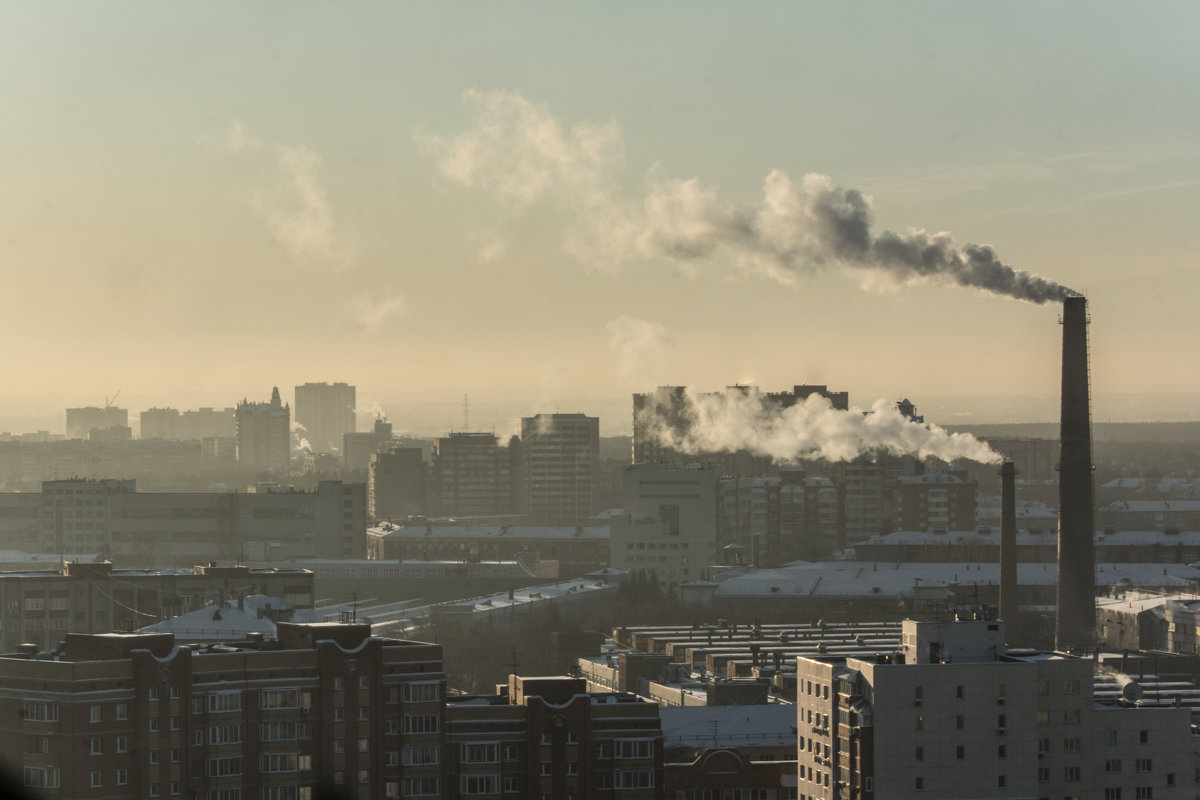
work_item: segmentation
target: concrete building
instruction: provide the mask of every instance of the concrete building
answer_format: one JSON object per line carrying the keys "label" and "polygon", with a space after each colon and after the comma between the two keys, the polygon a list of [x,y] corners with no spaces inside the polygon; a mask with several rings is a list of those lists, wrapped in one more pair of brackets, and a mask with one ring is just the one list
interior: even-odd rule
{"label": "concrete building", "polygon": [[295,608],[312,608],[314,601],[314,572],[299,568],[287,569],[207,566],[173,570],[145,570],[113,569],[111,563],[62,562],[58,570],[0,572],[0,607],[3,611],[3,624],[0,628],[0,652],[15,652],[20,644],[31,643],[47,650],[63,639],[67,631],[78,633],[102,633],[128,631],[200,609],[224,598],[251,592],[278,597]]}
{"label": "concrete building", "polygon": [[965,470],[957,470],[946,473],[929,473],[899,478],[900,508],[898,518],[898,530],[915,531],[933,531],[970,530],[976,528],[976,498],[977,484],[975,480],[967,477]]}
{"label": "concrete building", "polygon": [[455,516],[470,516],[515,512],[519,504],[516,495],[514,453],[508,446],[501,445],[495,433],[455,432],[448,436],[436,439],[431,468],[431,511],[436,514]]}
{"label": "concrete building", "polygon": [[385,452],[394,444],[393,425],[386,419],[381,417],[376,419],[371,432],[348,432],[342,436],[342,450],[344,475],[350,477],[361,475],[365,478],[371,454]]}
{"label": "concrete building", "polygon": [[387,452],[370,454],[367,482],[368,504],[368,514],[372,520],[400,519],[410,516],[422,516],[428,513],[428,468],[425,462],[423,449],[414,447],[392,447]]}
{"label": "concrete building", "polygon": [[66,409],[66,435],[68,439],[88,439],[92,430],[105,430],[113,428],[128,428],[128,410],[110,405],[103,407],[83,407]]}
{"label": "concrete building", "polygon": [[166,566],[188,567],[213,560],[259,560],[286,557],[360,557],[365,554],[366,496],[364,484],[344,484],[339,481],[319,481],[315,491],[267,490],[244,493],[222,492],[137,492],[133,479],[45,481],[40,494],[0,494],[0,546],[47,554],[102,552],[126,565],[152,568]]}
{"label": "concrete building", "polygon": [[596,486],[599,464],[599,419],[581,414],[555,414],[538,414],[521,420],[520,447],[520,487],[522,494],[522,506],[533,522],[540,524],[580,524],[596,513]]}
{"label": "concrete building", "polygon": [[344,434],[356,432],[356,387],[343,382],[335,383],[308,383],[295,386],[295,410],[296,421],[303,429],[300,433],[308,442],[312,452],[331,453],[340,451],[344,443]]}
{"label": "concrete building", "polygon": [[235,407],[238,463],[245,468],[268,472],[286,473],[289,467],[291,448],[290,407],[281,401],[279,391],[276,386],[268,403],[251,403],[245,400]]}
{"label": "concrete building", "polygon": [[609,566],[611,531],[605,526],[464,525],[414,522],[407,525],[380,523],[366,530],[367,553],[371,558],[406,561],[449,561],[464,562],[517,560],[530,566],[545,562],[557,562],[557,574],[564,576],[582,575]]}
{"label": "concrete building", "polygon": [[214,409],[209,406],[195,410],[186,410],[181,412],[172,408],[153,408],[141,412],[139,438],[147,440],[155,439],[172,440],[202,440],[208,438],[236,438],[236,417],[234,408]]}
{"label": "concrete building", "polygon": [[684,468],[655,464],[634,464],[625,470],[624,516],[611,518],[612,544],[610,565],[616,569],[654,573],[663,585],[672,588],[702,577],[710,565],[716,563],[718,546],[717,509],[718,474],[712,467],[696,465]]}
{"label": "concrete building", "polygon": [[[685,464],[698,461],[714,464],[720,477],[760,476],[774,473],[770,459],[745,452],[680,453],[661,441],[655,429],[666,427],[676,439],[685,438],[693,422],[688,409],[687,386],[664,386],[651,393],[633,395],[633,463]],[[845,410],[849,408],[847,392],[831,392],[826,385],[796,385],[790,390],[763,393],[756,386],[737,385],[725,388],[724,393],[742,393],[760,397],[765,405],[786,408],[816,395],[823,397],[836,409]],[[701,393],[708,396],[723,393]]]}
{"label": "concrete building", "polygon": [[999,797],[1140,798],[1192,797],[1197,756],[1188,708],[1148,708],[1100,702],[1093,695],[1092,662],[1054,653],[1005,650],[1003,622],[983,620],[946,623],[905,621],[902,651],[869,657],[809,656],[797,660],[798,795],[805,800],[833,798],[995,798]]}

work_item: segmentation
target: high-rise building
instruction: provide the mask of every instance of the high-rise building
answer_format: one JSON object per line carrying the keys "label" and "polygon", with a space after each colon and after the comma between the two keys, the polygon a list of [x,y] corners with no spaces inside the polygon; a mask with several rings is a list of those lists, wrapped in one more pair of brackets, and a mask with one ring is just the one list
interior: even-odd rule
{"label": "high-rise building", "polygon": [[[715,464],[723,477],[765,475],[772,471],[771,459],[744,451],[687,453],[679,452],[662,440],[659,434],[664,430],[677,440],[686,439],[694,420],[688,412],[688,394],[685,386],[662,386],[652,393],[633,395],[633,463],[679,463],[702,462]],[[718,394],[740,393],[760,398],[765,406],[783,409],[805,401],[815,395],[825,398],[835,410],[848,410],[848,392],[831,392],[826,385],[796,385],[789,391],[763,393],[756,386],[734,385],[719,393],[701,393],[701,398]]]}
{"label": "high-rise building", "polygon": [[334,453],[342,447],[344,434],[356,432],[356,387],[345,383],[334,383],[308,383],[295,386],[296,423],[304,428],[301,432],[313,452]]}
{"label": "high-rise building", "polygon": [[521,419],[521,486],[527,511],[532,521],[542,524],[578,524],[595,514],[596,483],[599,464],[599,419],[579,413],[571,414],[554,413]]}
{"label": "high-rise building", "polygon": [[388,452],[371,454],[368,472],[368,514],[373,519],[398,519],[413,515],[426,515],[427,476],[428,470],[424,462],[422,449],[414,447],[393,447]]}
{"label": "high-rise building", "polygon": [[239,464],[244,467],[262,471],[287,472],[290,458],[290,406],[282,403],[278,388],[274,387],[269,403],[251,403],[245,400],[236,406],[237,448]]}
{"label": "high-rise building", "polygon": [[104,430],[112,428],[128,428],[128,410],[109,405],[102,408],[98,407],[90,407],[70,408],[66,409],[66,434],[68,439],[88,439],[91,430]]}
{"label": "high-rise building", "polygon": [[918,622],[906,620],[902,630],[902,651],[869,656],[801,656],[797,665],[798,794],[806,800],[932,797],[974,799],[1006,797],[1125,798],[1190,798],[1197,762],[1189,708],[1141,705],[1095,695],[1092,662],[1058,653],[1006,651],[1003,621]]}
{"label": "high-rise building", "polygon": [[455,432],[446,437],[441,437],[435,440],[431,480],[431,513],[460,516],[472,516],[511,513],[515,510],[512,453],[507,446],[502,446],[494,433]]}
{"label": "high-rise building", "polygon": [[384,452],[391,447],[394,440],[392,423],[385,418],[380,417],[375,420],[372,431],[366,432],[346,432],[342,438],[343,474],[347,477],[365,477],[372,453]]}
{"label": "high-rise building", "polygon": [[236,434],[235,408],[216,409],[209,407],[197,409],[181,411],[171,408],[153,408],[140,412],[140,439],[183,440],[202,440],[208,438],[233,438]]}

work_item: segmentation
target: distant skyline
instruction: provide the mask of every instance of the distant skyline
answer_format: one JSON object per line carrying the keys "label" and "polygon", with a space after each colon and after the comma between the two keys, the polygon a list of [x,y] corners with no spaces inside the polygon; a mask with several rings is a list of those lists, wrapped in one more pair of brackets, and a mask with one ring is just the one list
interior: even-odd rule
{"label": "distant skyline", "polygon": [[850,391],[855,406],[908,396],[935,422],[1053,420],[1059,380],[1059,309],[931,282],[897,289],[873,270],[839,268],[820,247],[774,234],[723,240],[782,185],[816,173],[869,199],[878,231],[922,229],[992,246],[1005,263],[1082,291],[1089,296],[1096,420],[1200,419],[1200,370],[1194,369],[1200,279],[1192,230],[1200,197],[1200,108],[1196,104],[1200,5],[1165,1],[1148,10],[1117,3],[691,5],[354,3],[132,3],[6,4],[0,47],[0,209],[5,397],[0,398],[0,430],[22,431],[21,420],[60,420],[66,406],[99,405],[119,388],[126,407],[228,405],[311,380],[357,384],[360,408],[379,403],[401,430],[455,425],[464,393],[472,398],[472,427],[541,411],[581,411],[600,416],[605,434],[628,429],[628,394],[662,384],[787,386],[808,381]]}

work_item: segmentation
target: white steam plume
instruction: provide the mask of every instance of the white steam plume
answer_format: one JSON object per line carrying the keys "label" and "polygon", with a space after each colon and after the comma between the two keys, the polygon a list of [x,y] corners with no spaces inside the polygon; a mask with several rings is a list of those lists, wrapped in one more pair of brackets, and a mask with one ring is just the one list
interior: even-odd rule
{"label": "white steam plume", "polygon": [[607,323],[610,346],[617,355],[619,381],[626,388],[641,389],[654,386],[662,382],[667,360],[667,353],[676,344],[661,324],[628,316],[622,316]]}
{"label": "white steam plume", "polygon": [[403,296],[395,295],[389,297],[383,296],[376,296],[370,293],[365,293],[345,303],[344,308],[365,328],[372,331],[380,329],[389,319],[400,316],[405,312],[407,305]]}
{"label": "white steam plume", "polygon": [[765,178],[762,199],[752,203],[722,201],[715,190],[694,179],[682,180],[663,176],[656,167],[647,175],[645,192],[636,197],[620,191],[618,178],[623,164],[623,141],[617,124],[581,123],[568,128],[544,105],[528,101],[516,91],[468,91],[465,96],[475,110],[474,126],[454,138],[419,133],[417,138],[435,154],[444,177],[463,185],[488,191],[521,207],[548,196],[569,210],[575,221],[565,237],[568,249],[580,259],[598,265],[612,265],[637,256],[670,258],[690,269],[696,263],[721,257],[784,283],[793,285],[798,275],[832,264],[862,270],[896,285],[932,282],[963,286],[1038,303],[1061,300],[1074,292],[1054,282],[1004,264],[990,246],[969,244],[960,248],[950,233],[910,229],[902,233],[871,231],[874,216],[871,199],[857,190],[837,187],[826,175],[808,174],[795,183],[784,171],[772,170]]}
{"label": "white steam plume", "polygon": [[225,136],[217,143],[221,149],[234,156],[244,156],[266,151],[274,168],[273,179],[254,188],[250,201],[253,211],[265,222],[273,238],[295,259],[318,259],[338,268],[347,267],[352,259],[352,252],[336,223],[331,201],[319,178],[320,156],[306,145],[267,142],[255,135],[243,121],[232,118]]}
{"label": "white steam plume", "polygon": [[719,393],[700,393],[688,388],[681,399],[661,389],[639,413],[636,425],[659,444],[686,454],[746,450],[784,464],[802,458],[819,458],[831,461],[846,461],[870,453],[911,454],[945,460],[965,459],[986,463],[999,463],[1002,457],[970,434],[950,433],[936,426],[915,422],[900,414],[894,403],[879,399],[868,413],[852,407],[848,412],[834,409],[827,398],[815,394],[785,409],[756,391],[729,390]]}

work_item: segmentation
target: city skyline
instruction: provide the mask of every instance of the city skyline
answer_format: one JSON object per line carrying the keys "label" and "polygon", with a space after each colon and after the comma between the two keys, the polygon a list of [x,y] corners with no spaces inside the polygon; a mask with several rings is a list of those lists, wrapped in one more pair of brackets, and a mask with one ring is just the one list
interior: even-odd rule
{"label": "city skyline", "polygon": [[[1183,102],[1200,59],[1185,39],[1200,12],[1179,2],[1141,19],[1116,4],[992,9],[871,5],[866,21],[853,9],[801,7],[598,9],[372,6],[339,11],[314,5],[173,7],[131,3],[120,14],[82,4],[12,7],[3,37],[1,98],[11,111],[0,140],[13,155],[0,197],[0,239],[6,246],[5,319],[10,394],[0,418],[34,421],[69,406],[95,405],[118,389],[129,408],[220,406],[312,380],[345,380],[360,386],[359,410],[390,412],[398,429],[429,433],[463,423],[462,395],[471,396],[470,429],[554,410],[598,415],[606,434],[628,430],[628,396],[666,383],[712,388],[748,381],[773,390],[809,381],[848,390],[856,407],[908,395],[937,423],[1053,419],[1058,367],[1057,309],[942,285],[861,289],[876,274],[827,265],[783,284],[746,266],[744,252],[719,248],[698,261],[644,246],[608,259],[581,258],[580,211],[641,206],[663,182],[695,180],[726,208],[755,208],[774,169],[796,181],[815,173],[872,198],[877,231],[922,228],[993,246],[1005,262],[1087,293],[1095,322],[1091,331],[1097,420],[1194,419],[1200,376],[1178,369],[1198,328],[1186,305],[1197,289],[1186,214],[1200,187],[1195,109]],[[480,109],[543,126],[531,172],[520,184],[447,158],[482,121]],[[419,427],[400,418],[405,403],[430,409]],[[579,199],[603,187],[606,205]]]}

